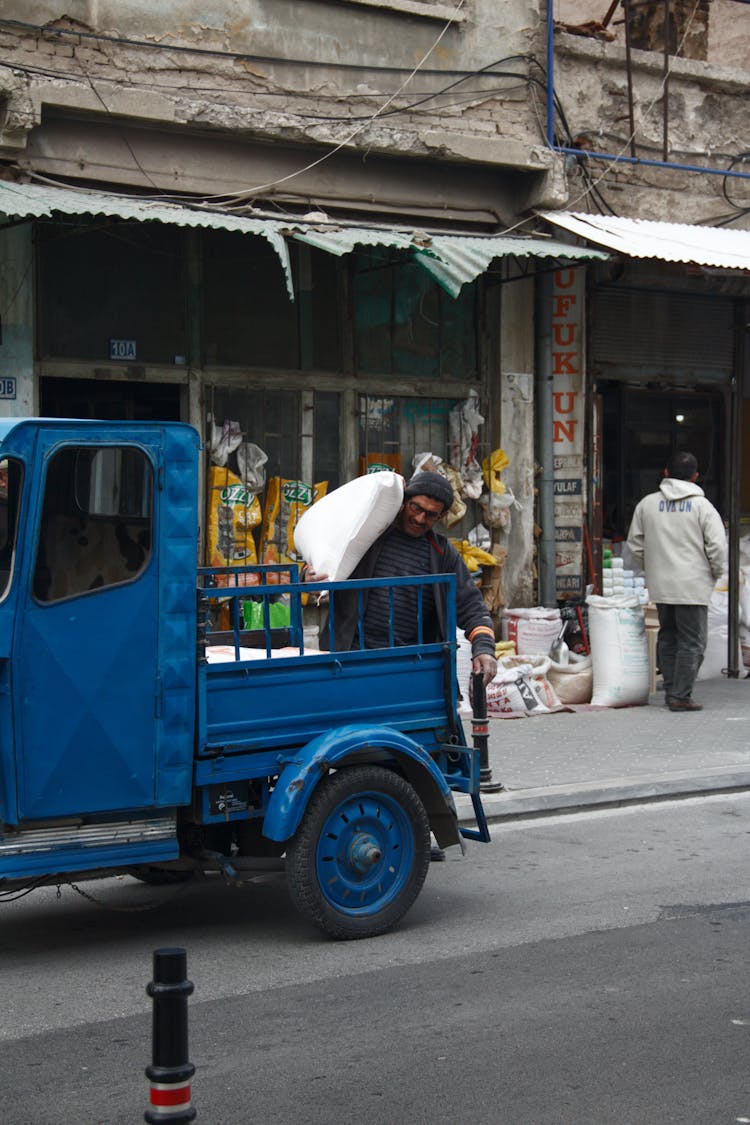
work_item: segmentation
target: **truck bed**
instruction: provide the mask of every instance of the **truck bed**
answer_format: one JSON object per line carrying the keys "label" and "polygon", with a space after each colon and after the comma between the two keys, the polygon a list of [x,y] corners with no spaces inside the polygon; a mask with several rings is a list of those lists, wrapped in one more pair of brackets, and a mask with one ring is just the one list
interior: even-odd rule
{"label": "truck bed", "polygon": [[[387,583],[382,580],[363,580],[317,586],[298,583],[241,588],[203,589],[203,595],[215,605],[218,598],[229,603],[229,615],[235,626],[228,632],[206,631],[199,667],[199,757],[291,749],[336,726],[354,723],[393,726],[418,738],[426,748],[465,739],[456,710],[455,643],[427,643],[378,649],[355,648],[348,651],[321,651],[305,647],[301,618],[301,599],[317,590],[355,589],[404,583],[398,578]],[[289,630],[267,630],[251,635],[240,628],[241,614],[232,604],[250,596],[261,600],[278,598],[281,590],[291,603],[291,624]],[[425,576],[408,580],[409,584],[453,583],[453,576]],[[449,596],[449,635],[455,637],[455,612]],[[208,659],[217,645],[225,650],[221,660]],[[248,656],[248,640],[256,642],[251,660]]]}

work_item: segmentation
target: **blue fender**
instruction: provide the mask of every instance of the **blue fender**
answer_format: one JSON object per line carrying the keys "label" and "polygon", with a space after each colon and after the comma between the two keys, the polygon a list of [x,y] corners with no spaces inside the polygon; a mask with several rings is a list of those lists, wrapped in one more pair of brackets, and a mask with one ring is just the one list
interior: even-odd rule
{"label": "blue fender", "polygon": [[287,760],[269,800],[262,831],[264,836],[279,842],[285,841],[296,832],[315,787],[328,770],[349,758],[358,764],[377,763],[383,759],[383,752],[401,763],[422,799],[432,823],[433,818],[454,820],[456,816],[452,793],[440,770],[422,746],[398,730],[376,725],[348,725],[332,729],[315,738],[295,753],[293,759]]}

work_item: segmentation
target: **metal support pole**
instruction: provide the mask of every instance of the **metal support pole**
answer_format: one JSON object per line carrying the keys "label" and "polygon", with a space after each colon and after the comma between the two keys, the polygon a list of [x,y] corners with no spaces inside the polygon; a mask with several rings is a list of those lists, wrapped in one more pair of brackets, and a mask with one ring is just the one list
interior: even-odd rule
{"label": "metal support pole", "polygon": [[191,1080],[196,1068],[188,1061],[188,1032],[187,1001],[195,986],[186,977],[186,951],[179,948],[163,948],[155,951],[153,957],[153,981],[148,984],[146,990],[153,1000],[152,1041],[152,1064],[146,1068],[145,1073],[150,1082],[150,1109],[144,1113],[144,1120],[151,1125],[186,1125],[195,1119],[196,1112],[191,1103]]}
{"label": "metal support pole", "polygon": [[630,0],[623,0],[625,31],[626,68],[628,99],[628,112],[630,133],[629,144],[632,159],[636,157],[636,149],[635,136],[636,132],[632,72],[631,41],[631,13]]}
{"label": "metal support pole", "polygon": [[489,764],[488,745],[488,736],[489,730],[487,712],[486,691],[484,683],[483,673],[472,673],[472,739],[474,747],[479,750],[480,766],[480,791],[485,792],[501,792],[504,788],[502,782],[492,782],[492,771]]}
{"label": "metal support pole", "polygon": [[738,678],[741,672],[738,651],[740,647],[739,624],[740,580],[740,554],[739,550],[741,502],[742,458],[742,410],[745,373],[748,361],[748,314],[750,306],[741,301],[735,305],[735,349],[734,372],[728,395],[730,446],[726,460],[729,466],[728,511],[728,636],[727,673],[729,678]]}

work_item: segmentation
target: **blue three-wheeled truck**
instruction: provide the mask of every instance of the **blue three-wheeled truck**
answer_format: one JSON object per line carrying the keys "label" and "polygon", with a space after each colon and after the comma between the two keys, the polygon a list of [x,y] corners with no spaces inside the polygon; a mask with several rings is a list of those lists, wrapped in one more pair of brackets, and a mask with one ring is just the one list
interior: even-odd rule
{"label": "blue three-wheeled truck", "polygon": [[[199,436],[191,426],[179,424],[10,419],[0,421],[0,896],[18,889],[125,873],[149,883],[179,882],[210,871],[237,882],[283,865],[293,902],[307,918],[335,938],[378,935],[396,923],[415,901],[429,868],[431,832],[440,846],[489,837],[479,795],[479,752],[467,744],[456,710],[455,645],[426,643],[377,650],[327,651],[325,634],[318,650],[306,647],[302,605],[316,587],[299,583],[296,567],[197,568]],[[396,579],[387,585],[449,583],[448,637],[456,636],[452,576]],[[452,792],[470,796],[477,828],[460,828]],[[260,603],[263,629],[245,630],[243,604],[250,597]],[[289,626],[271,629],[271,608],[282,590],[289,609]]]}

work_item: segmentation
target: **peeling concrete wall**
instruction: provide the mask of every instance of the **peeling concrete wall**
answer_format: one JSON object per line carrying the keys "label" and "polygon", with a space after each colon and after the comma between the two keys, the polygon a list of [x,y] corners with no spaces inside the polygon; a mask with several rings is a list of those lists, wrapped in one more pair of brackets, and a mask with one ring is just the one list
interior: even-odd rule
{"label": "peeling concrete wall", "polygon": [[[43,0],[34,5],[33,21],[48,25],[45,34],[0,25],[0,50],[6,64],[28,68],[25,82],[0,71],[0,85],[13,103],[17,129],[22,123],[18,107],[24,95],[39,117],[44,103],[272,138],[420,156],[514,166],[528,164],[530,147],[541,147],[531,162],[541,169],[549,164],[536,112],[543,97],[529,97],[528,66],[523,60],[538,25],[536,5],[529,0],[477,0],[448,27],[444,21],[392,11],[386,4],[332,3],[325,0],[255,0],[231,3],[150,3],[83,0],[64,4]],[[22,0],[5,0],[3,17],[29,22],[28,4]]]}
{"label": "peeling concrete wall", "polygon": [[[608,204],[620,215],[697,223],[717,221],[730,211],[724,197],[722,176],[681,171],[677,164],[725,170],[746,150],[750,126],[746,73],[689,59],[672,59],[667,94],[667,160],[676,166],[668,169],[589,160],[585,171],[569,160],[569,209],[585,210],[592,206],[591,179]],[[560,33],[555,39],[555,86],[577,147],[627,157],[631,156],[628,85],[624,50],[617,45]],[[663,60],[652,52],[632,51],[632,92],[635,127],[635,155],[641,159],[663,161],[665,95]],[[750,184],[734,181],[734,191],[746,199],[750,196]]]}
{"label": "peeling concrete wall", "polygon": [[[750,70],[750,6],[733,0],[711,0],[707,7],[704,2],[696,7],[695,0],[691,0],[688,7],[688,18],[695,7],[695,19],[699,26],[707,22],[707,48],[705,58],[712,65]],[[555,0],[555,17],[558,22],[579,26],[593,20],[601,20],[607,7],[596,0]],[[607,29],[614,37],[614,42],[621,46],[625,44],[623,10],[619,6]]]}

